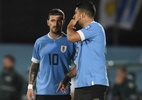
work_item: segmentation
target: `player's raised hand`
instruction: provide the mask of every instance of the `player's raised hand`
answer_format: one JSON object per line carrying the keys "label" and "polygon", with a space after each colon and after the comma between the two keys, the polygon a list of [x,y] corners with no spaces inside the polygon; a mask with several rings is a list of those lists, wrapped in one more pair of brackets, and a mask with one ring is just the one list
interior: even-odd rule
{"label": "player's raised hand", "polygon": [[60,83],[56,91],[57,93],[60,89],[63,93],[66,89],[67,91],[67,87],[66,86],[68,85],[66,85],[61,82]]}
{"label": "player's raised hand", "polygon": [[80,17],[73,17],[73,19],[71,19],[70,24],[69,22],[68,26],[73,26],[74,27],[80,19]]}
{"label": "player's raised hand", "polygon": [[28,100],[34,100],[35,96],[34,98],[34,93],[33,89],[28,89],[27,94],[27,96]]}

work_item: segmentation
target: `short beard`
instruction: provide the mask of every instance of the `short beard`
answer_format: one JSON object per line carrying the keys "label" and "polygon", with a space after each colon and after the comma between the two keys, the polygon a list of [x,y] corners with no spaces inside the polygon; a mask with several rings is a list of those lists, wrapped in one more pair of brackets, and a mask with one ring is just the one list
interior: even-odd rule
{"label": "short beard", "polygon": [[[61,33],[61,29],[60,29],[56,31],[55,29],[55,32],[53,28],[53,31],[51,28],[51,32],[54,34],[56,34],[56,35]],[[58,27],[57,26],[57,28],[58,28]]]}
{"label": "short beard", "polygon": [[82,27],[82,23],[78,22],[77,21],[77,25],[80,27]]}
{"label": "short beard", "polygon": [[58,32],[51,31],[52,33],[57,35],[60,34],[61,34],[61,30],[57,31]]}

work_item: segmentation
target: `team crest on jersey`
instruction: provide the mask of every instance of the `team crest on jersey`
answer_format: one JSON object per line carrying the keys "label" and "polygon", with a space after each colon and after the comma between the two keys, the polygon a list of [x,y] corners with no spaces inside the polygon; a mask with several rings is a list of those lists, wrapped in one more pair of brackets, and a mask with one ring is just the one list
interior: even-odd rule
{"label": "team crest on jersey", "polygon": [[67,48],[67,46],[63,45],[61,45],[61,51],[62,53],[66,52]]}

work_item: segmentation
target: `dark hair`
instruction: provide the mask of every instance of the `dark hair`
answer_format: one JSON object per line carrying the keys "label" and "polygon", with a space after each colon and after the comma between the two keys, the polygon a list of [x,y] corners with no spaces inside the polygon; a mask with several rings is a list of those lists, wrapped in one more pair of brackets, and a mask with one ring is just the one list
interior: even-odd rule
{"label": "dark hair", "polygon": [[53,15],[59,15],[63,16],[63,19],[65,19],[65,15],[63,11],[61,9],[55,8],[56,9],[52,9],[49,13],[48,16],[48,20],[50,16]]}
{"label": "dark hair", "polygon": [[11,55],[6,55],[2,58],[4,59],[8,59],[12,62],[15,63],[15,58]]}
{"label": "dark hair", "polygon": [[93,17],[94,18],[96,13],[96,9],[94,4],[92,2],[88,2],[87,1],[79,3],[75,6],[81,11],[83,11],[87,13],[89,17]]}

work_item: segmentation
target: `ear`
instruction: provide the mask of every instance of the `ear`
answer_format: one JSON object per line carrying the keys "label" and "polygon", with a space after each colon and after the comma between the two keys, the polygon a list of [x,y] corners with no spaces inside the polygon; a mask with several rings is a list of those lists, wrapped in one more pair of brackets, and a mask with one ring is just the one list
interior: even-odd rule
{"label": "ear", "polygon": [[85,18],[86,14],[87,13],[83,12],[82,13],[81,17],[84,18]]}
{"label": "ear", "polygon": [[49,20],[47,18],[47,24],[49,27]]}

